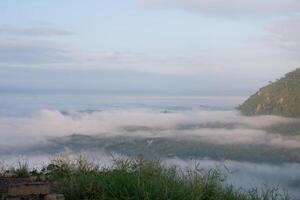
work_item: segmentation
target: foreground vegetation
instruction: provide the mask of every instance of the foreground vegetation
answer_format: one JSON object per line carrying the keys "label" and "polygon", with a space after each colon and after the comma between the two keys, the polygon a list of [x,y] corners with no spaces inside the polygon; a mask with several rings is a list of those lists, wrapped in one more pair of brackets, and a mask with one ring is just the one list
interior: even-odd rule
{"label": "foreground vegetation", "polygon": [[54,182],[54,191],[65,194],[66,200],[79,200],[83,199],[98,200],[168,200],[248,200],[291,199],[286,195],[280,194],[277,189],[262,191],[255,189],[247,191],[245,190],[237,190],[232,187],[225,184],[225,176],[221,174],[216,170],[204,171],[196,167],[194,170],[182,171],[175,167],[169,167],[163,166],[159,161],[149,161],[141,159],[115,160],[111,167],[100,167],[92,163],[80,158],[75,160],[58,159],[53,160],[49,165],[41,170],[29,170],[26,164],[20,164],[18,168],[13,168],[9,170],[2,169],[2,176],[27,176],[32,175]]}

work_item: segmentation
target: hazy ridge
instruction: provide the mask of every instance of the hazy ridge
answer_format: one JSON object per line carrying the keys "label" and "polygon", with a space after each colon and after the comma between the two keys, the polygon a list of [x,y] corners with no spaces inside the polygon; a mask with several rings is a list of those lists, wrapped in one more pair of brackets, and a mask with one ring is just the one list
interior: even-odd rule
{"label": "hazy ridge", "polygon": [[242,104],[239,108],[243,114],[248,115],[278,115],[292,117],[300,117],[300,69],[295,69],[297,70],[291,72],[287,74],[282,78],[274,82],[270,82],[270,84],[262,88]]}

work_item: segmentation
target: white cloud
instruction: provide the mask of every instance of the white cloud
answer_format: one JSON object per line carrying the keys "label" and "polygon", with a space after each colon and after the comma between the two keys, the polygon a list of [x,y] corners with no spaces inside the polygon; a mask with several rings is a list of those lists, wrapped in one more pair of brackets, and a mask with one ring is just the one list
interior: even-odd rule
{"label": "white cloud", "polygon": [[[293,121],[292,119],[271,116],[249,117],[244,117],[233,111],[219,112],[194,111],[185,113],[165,113],[153,112],[142,110],[126,110],[106,111],[89,113],[79,112],[72,112],[66,115],[54,110],[44,110],[30,117],[17,118],[11,117],[1,117],[0,122],[1,136],[2,140],[1,145],[10,145],[23,144],[30,145],[43,140],[48,137],[54,136],[56,137],[67,136],[75,133],[87,135],[96,135],[104,137],[124,136],[131,137],[161,137],[197,140],[214,144],[262,144],[280,146],[293,148],[300,147],[300,141],[287,138],[277,134],[270,134],[258,129],[267,127],[273,124],[286,123]],[[223,127],[217,128],[210,128],[209,124],[213,123],[230,124],[234,125],[230,130]],[[184,126],[188,128],[179,128]]]}

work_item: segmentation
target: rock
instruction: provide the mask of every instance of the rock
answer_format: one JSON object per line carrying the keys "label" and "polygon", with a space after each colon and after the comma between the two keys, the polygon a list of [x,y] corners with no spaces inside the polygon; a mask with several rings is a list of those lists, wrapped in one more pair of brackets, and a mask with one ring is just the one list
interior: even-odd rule
{"label": "rock", "polygon": [[21,198],[19,197],[7,197],[6,200],[21,200]]}
{"label": "rock", "polygon": [[49,194],[45,196],[44,199],[45,200],[65,200],[64,195],[60,194]]}
{"label": "rock", "polygon": [[7,193],[8,196],[18,196],[35,195],[45,195],[50,193],[50,186],[48,183],[44,183],[35,182],[31,183],[22,183],[9,185]]}

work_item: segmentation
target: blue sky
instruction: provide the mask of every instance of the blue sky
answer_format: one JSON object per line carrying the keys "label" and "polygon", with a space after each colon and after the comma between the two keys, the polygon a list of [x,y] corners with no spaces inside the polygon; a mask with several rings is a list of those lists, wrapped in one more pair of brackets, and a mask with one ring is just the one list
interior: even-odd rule
{"label": "blue sky", "polygon": [[111,0],[85,0],[46,0],[42,1],[32,0],[21,1],[13,0],[2,0],[0,4],[0,82],[2,90],[27,89],[92,89],[118,91],[153,91],[157,90],[182,91],[193,90],[200,94],[209,92],[213,94],[230,93],[234,95],[249,94],[263,84],[278,77],[287,72],[300,66],[300,2],[296,0],[255,0],[251,1],[241,0],[214,0],[210,1],[198,0],[125,0],[121,1]]}

